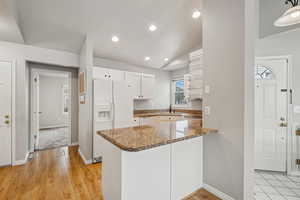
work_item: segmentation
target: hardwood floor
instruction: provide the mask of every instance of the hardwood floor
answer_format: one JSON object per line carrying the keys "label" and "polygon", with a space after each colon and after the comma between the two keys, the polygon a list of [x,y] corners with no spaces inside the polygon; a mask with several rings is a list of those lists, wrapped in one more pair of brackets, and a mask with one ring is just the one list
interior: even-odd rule
{"label": "hardwood floor", "polygon": [[203,189],[200,189],[188,197],[183,200],[221,200],[221,199],[212,194],[207,191]]}
{"label": "hardwood floor", "polygon": [[[101,181],[101,173],[100,175],[101,164],[84,165],[77,151],[78,147],[64,147],[56,149],[48,150],[36,152],[33,159],[25,165],[20,166],[0,168],[0,199],[3,200],[71,200],[103,200],[102,193],[100,185]],[[199,190],[194,195],[187,198],[184,200],[220,200],[204,190]]]}

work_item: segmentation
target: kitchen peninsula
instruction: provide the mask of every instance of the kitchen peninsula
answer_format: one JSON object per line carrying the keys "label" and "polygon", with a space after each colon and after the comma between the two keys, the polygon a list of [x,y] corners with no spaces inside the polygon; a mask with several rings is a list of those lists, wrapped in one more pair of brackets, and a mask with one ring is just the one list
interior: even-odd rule
{"label": "kitchen peninsula", "polygon": [[203,142],[201,136],[212,133],[217,133],[218,130],[201,128],[201,119],[175,118],[165,118],[150,117],[145,125],[97,132],[101,136],[101,141],[103,148],[102,185],[103,189],[104,199],[113,200],[180,200],[198,189],[202,187],[202,150]]}

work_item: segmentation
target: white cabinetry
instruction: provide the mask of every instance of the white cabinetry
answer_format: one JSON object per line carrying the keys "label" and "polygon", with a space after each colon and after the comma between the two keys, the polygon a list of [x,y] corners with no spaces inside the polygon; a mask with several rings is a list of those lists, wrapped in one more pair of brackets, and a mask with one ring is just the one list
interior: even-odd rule
{"label": "white cabinetry", "polygon": [[188,78],[189,84],[189,88],[188,97],[192,100],[197,99],[201,99],[203,94],[203,66],[203,51],[201,50],[197,50],[199,51],[192,52],[189,57],[190,57],[189,71],[190,71]]}
{"label": "white cabinetry", "polygon": [[130,87],[132,87],[133,95],[135,99],[150,99],[154,97],[155,87],[155,76],[150,74],[137,73],[131,72],[126,72],[126,80]]}
{"label": "white cabinetry", "polygon": [[107,79],[114,80],[118,81],[119,80],[121,81],[125,79],[125,72],[123,71],[111,69],[104,68],[98,67],[93,67],[93,79]]}
{"label": "white cabinetry", "polygon": [[132,94],[135,99],[140,98],[141,98],[141,80],[140,73],[130,72],[126,72],[125,78],[128,84],[132,89],[133,94]]}
{"label": "white cabinetry", "polygon": [[141,94],[142,98],[146,99],[150,99],[154,97],[154,91],[155,81],[155,77],[154,75],[146,74],[142,74],[141,77]]}

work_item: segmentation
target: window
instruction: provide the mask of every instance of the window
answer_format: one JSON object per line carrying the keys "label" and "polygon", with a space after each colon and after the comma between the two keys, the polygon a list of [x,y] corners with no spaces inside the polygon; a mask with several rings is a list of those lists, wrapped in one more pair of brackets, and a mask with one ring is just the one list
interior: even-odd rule
{"label": "window", "polygon": [[173,97],[173,105],[185,105],[187,104],[184,93],[184,80],[182,79],[178,80],[174,80],[172,85],[173,85],[172,89]]}
{"label": "window", "polygon": [[256,69],[256,73],[255,78],[258,80],[271,80],[275,78],[273,73],[271,69],[265,66],[257,66]]}

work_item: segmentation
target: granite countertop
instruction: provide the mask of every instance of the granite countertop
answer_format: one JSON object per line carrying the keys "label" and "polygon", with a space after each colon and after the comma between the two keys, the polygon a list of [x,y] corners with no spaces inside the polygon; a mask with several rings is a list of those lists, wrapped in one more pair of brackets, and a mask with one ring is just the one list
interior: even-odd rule
{"label": "granite countertop", "polygon": [[109,130],[103,131],[98,131],[97,133],[104,138],[121,149],[125,151],[136,152],[168,144],[201,136],[212,133],[217,133],[218,131],[214,129],[204,128],[201,127],[201,119],[187,119],[176,121],[164,121],[155,119],[151,119],[147,125],[116,129]]}
{"label": "granite countertop", "polygon": [[136,118],[140,118],[156,116],[182,116],[188,118],[201,118],[201,114],[188,113],[174,112],[171,113],[167,112],[154,112],[152,113],[144,113],[134,114],[135,119]]}

